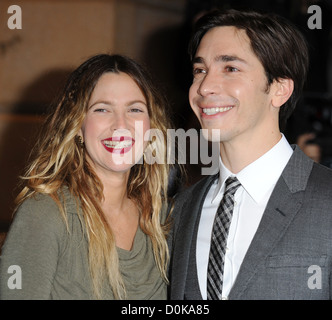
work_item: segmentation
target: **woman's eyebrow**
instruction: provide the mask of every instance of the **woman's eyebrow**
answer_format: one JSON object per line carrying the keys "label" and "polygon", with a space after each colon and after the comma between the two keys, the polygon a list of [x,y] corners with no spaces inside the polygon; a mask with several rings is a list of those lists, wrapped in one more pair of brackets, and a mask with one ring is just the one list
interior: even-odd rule
{"label": "woman's eyebrow", "polygon": [[[103,100],[97,100],[92,104],[88,107],[90,108],[98,104],[106,105],[107,106],[111,106],[115,105],[115,103],[111,101]],[[124,105],[126,106],[130,106],[136,104],[141,104],[146,106],[147,105],[145,101],[141,100],[131,100],[133,101],[129,101]]]}

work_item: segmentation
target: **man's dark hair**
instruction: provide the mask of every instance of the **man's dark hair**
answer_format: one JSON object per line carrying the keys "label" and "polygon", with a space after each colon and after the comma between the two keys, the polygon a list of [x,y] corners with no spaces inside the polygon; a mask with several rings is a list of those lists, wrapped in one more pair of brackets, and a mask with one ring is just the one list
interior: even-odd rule
{"label": "man's dark hair", "polygon": [[241,30],[245,30],[250,42],[253,51],[263,65],[267,77],[268,87],[275,80],[285,78],[294,80],[294,90],[291,96],[285,104],[280,108],[279,119],[280,128],[284,128],[287,120],[294,110],[302,92],[307,72],[309,61],[308,47],[305,39],[301,32],[292,24],[282,17],[274,14],[265,14],[254,12],[231,10],[224,11],[216,10],[205,15],[198,20],[194,28],[191,40],[189,44],[189,52],[191,60],[194,58],[201,40],[208,30],[216,27],[227,26],[232,26]]}

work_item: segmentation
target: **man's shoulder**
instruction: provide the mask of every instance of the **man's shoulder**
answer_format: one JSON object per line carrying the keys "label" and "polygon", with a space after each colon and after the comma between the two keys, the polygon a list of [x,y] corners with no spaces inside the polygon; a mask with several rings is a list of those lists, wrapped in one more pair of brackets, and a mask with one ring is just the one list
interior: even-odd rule
{"label": "man's shoulder", "polygon": [[175,201],[179,202],[188,200],[188,198],[193,198],[197,197],[198,194],[204,193],[206,189],[210,184],[216,177],[216,175],[212,175],[214,176],[206,176],[201,179],[195,183],[179,192],[175,197]]}
{"label": "man's shoulder", "polygon": [[332,190],[332,169],[326,166],[322,165],[318,163],[314,163],[313,168],[311,174],[311,179],[308,181],[311,181],[324,188],[329,188],[329,190]]}
{"label": "man's shoulder", "polygon": [[173,216],[178,218],[181,216],[188,214],[192,214],[193,209],[198,206],[200,202],[204,197],[208,190],[211,184],[215,179],[217,175],[207,176],[198,181],[180,192],[175,196],[174,201],[173,212]]}

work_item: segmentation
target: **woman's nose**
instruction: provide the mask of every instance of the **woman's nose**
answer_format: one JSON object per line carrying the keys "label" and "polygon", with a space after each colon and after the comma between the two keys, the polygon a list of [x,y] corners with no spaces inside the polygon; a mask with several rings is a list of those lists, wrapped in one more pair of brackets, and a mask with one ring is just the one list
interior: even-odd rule
{"label": "woman's nose", "polygon": [[126,117],[124,113],[117,113],[116,115],[115,113],[112,124],[112,128],[113,130],[128,129],[127,126],[127,121]]}

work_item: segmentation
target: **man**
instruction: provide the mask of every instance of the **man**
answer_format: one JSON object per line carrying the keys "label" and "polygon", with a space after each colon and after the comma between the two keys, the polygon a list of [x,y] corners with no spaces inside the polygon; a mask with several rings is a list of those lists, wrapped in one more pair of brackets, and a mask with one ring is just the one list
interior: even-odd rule
{"label": "man", "polygon": [[[170,270],[170,299],[330,299],[332,292],[331,282],[332,236],[332,171],[316,163],[302,153],[299,147],[289,145],[280,129],[292,112],[301,93],[308,65],[308,56],[306,44],[301,34],[289,23],[280,17],[231,10],[227,12],[212,12],[200,19],[195,28],[189,48],[193,64],[194,79],[189,93],[190,104],[209,140],[220,142],[220,155],[219,174],[205,178],[179,195],[176,200],[174,210],[174,228],[170,243],[171,257]],[[234,178],[229,185],[229,177]]]}

